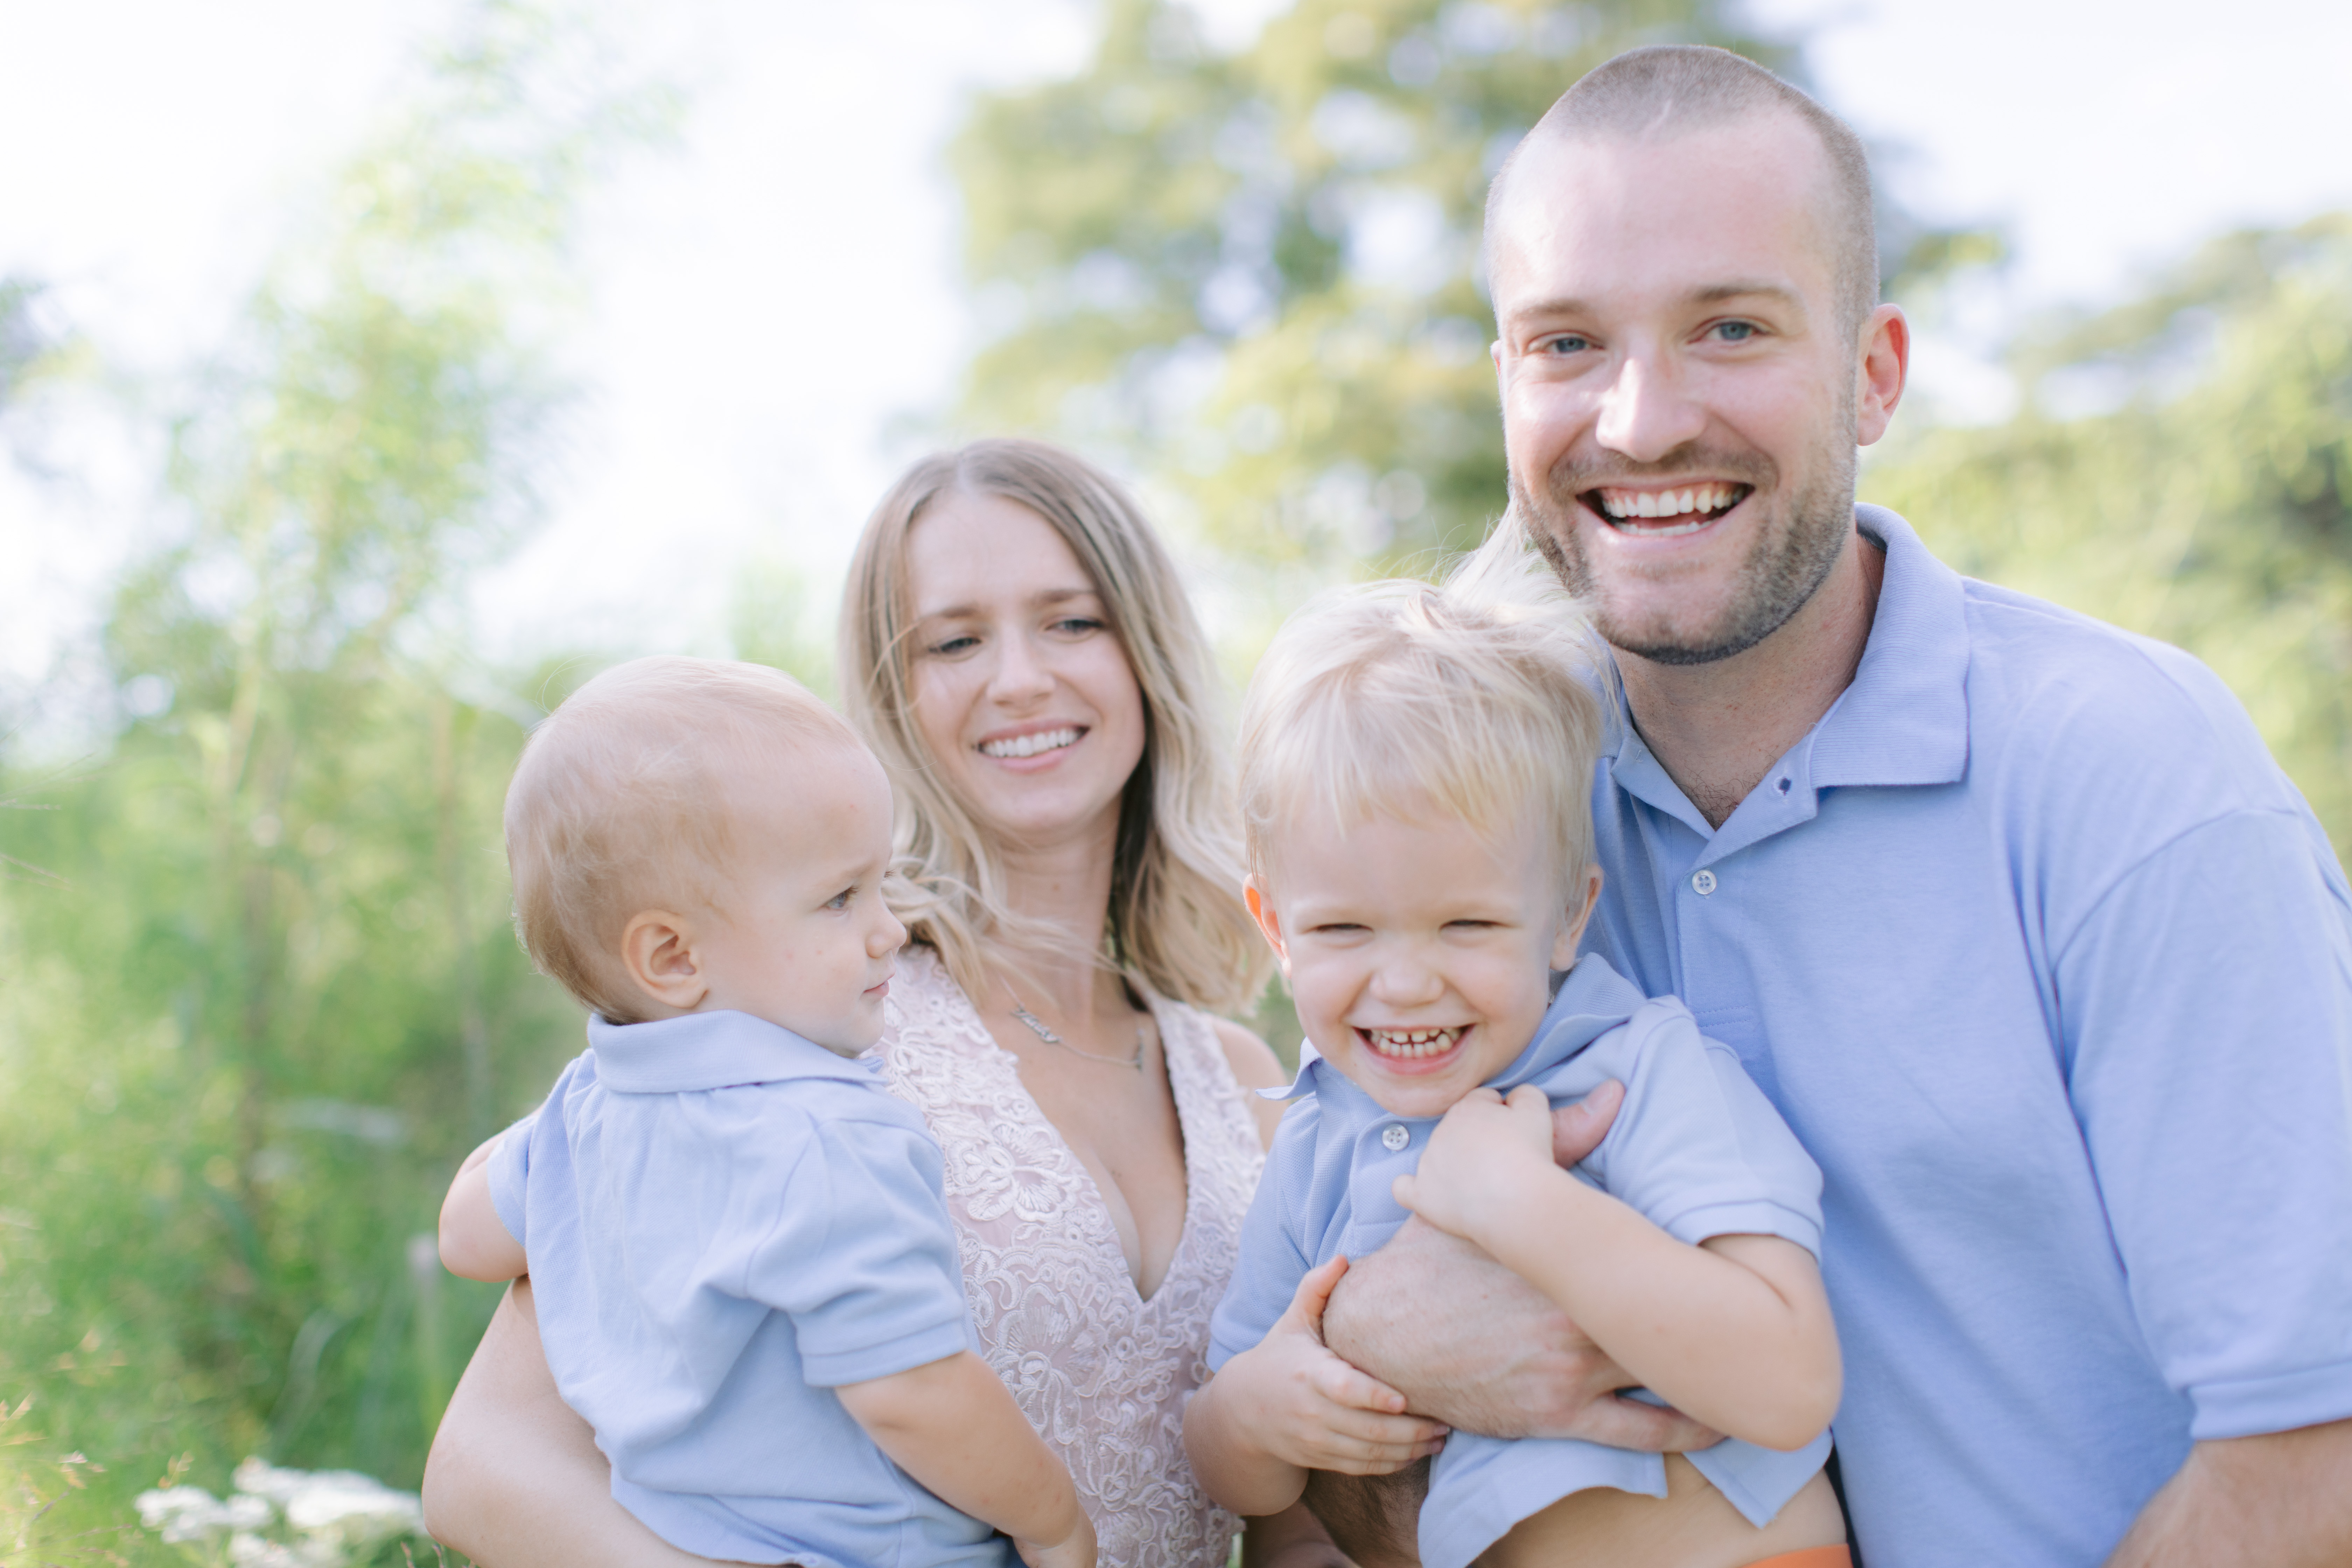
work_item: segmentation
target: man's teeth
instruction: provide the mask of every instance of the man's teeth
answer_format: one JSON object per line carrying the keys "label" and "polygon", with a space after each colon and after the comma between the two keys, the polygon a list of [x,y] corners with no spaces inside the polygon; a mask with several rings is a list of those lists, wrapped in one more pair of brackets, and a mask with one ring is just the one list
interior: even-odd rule
{"label": "man's teeth", "polygon": [[1381,1055],[1409,1059],[1436,1056],[1451,1049],[1464,1031],[1462,1026],[1400,1031],[1368,1029],[1363,1032],[1374,1049]]}
{"label": "man's teeth", "polygon": [[1081,735],[1076,728],[1065,728],[984,742],[980,748],[986,755],[996,758],[1024,758],[1075,744]]}
{"label": "man's teeth", "polygon": [[1692,514],[1710,514],[1728,508],[1740,487],[1718,482],[1664,491],[1633,491],[1604,489],[1599,492],[1602,510],[1611,519],[1681,517]]}

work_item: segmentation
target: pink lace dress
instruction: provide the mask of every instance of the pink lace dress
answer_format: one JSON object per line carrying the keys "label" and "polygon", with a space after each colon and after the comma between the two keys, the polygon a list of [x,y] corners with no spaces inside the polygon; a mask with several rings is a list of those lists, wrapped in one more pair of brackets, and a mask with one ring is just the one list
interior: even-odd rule
{"label": "pink lace dress", "polygon": [[1098,1530],[1102,1568],[1213,1568],[1226,1563],[1238,1520],[1202,1495],[1183,1452],[1181,1431],[1184,1398],[1204,1380],[1209,1321],[1234,1266],[1239,1228],[1264,1161],[1250,1107],[1206,1016],[1176,1002],[1152,1001],[1184,1140],[1188,1193],[1184,1226],[1165,1278],[1150,1300],[1139,1298],[1114,1227],[1092,1178],[1021,1084],[1015,1058],[994,1044],[966,996],[931,950],[911,946],[903,952],[878,1050],[890,1088],[919,1109],[944,1150],[946,1198],[959,1235],[965,1287],[986,1356],[1037,1429],[1065,1461]]}

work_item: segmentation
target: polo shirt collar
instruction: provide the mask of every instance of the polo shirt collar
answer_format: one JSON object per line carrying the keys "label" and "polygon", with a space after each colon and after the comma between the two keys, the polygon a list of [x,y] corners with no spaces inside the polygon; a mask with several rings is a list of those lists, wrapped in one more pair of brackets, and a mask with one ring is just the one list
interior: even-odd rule
{"label": "polo shirt collar", "polygon": [[[1865,649],[1852,683],[1719,831],[1744,843],[1811,817],[1818,790],[1843,785],[1921,785],[1954,783],[1964,777],[1969,755],[1968,673],[1969,652],[1962,578],[1931,555],[1905,520],[1884,507],[1857,505],[1857,527],[1885,549],[1885,571]],[[1636,732],[1620,695],[1619,745],[1611,759],[1611,777],[1620,788],[1688,826],[1704,839],[1718,838]],[[1714,853],[1729,853],[1729,841],[1713,846]]]}
{"label": "polo shirt collar", "polygon": [[593,1016],[586,1026],[598,1080],[608,1090],[627,1093],[679,1093],[798,1079],[835,1079],[861,1083],[875,1081],[871,1064],[843,1057],[793,1032],[740,1011],[714,1010],[639,1024],[618,1025]]}

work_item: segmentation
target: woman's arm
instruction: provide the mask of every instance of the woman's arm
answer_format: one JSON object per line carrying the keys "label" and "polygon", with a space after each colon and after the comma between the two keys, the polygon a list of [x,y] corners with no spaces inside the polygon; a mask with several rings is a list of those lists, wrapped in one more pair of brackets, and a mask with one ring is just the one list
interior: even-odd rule
{"label": "woman's arm", "polygon": [[1433,1224],[1475,1243],[1548,1296],[1622,1367],[1678,1408],[1720,1430],[1774,1449],[1796,1449],[1818,1436],[1836,1410],[1841,1386],[1840,1353],[1817,1267],[1805,1248],[1773,1236],[1725,1236],[1695,1247],[1672,1237],[1622,1201],[1578,1182],[1551,1162],[1551,1116],[1542,1089],[1523,1085],[1507,1100],[1490,1089],[1475,1090],[1445,1113],[1415,1173],[1396,1179],[1397,1199]]}
{"label": "woman's arm", "polygon": [[423,1483],[423,1500],[430,1533],[488,1568],[704,1568],[709,1561],[672,1548],[614,1500],[610,1491],[610,1470],[587,1426],[560,1397],[543,1355],[528,1279],[520,1279],[501,1302],[455,1393],[432,1444]]}

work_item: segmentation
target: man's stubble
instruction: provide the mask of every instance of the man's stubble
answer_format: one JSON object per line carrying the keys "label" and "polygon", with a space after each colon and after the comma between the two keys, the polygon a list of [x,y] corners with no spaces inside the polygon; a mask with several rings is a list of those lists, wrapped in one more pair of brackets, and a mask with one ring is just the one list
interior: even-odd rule
{"label": "man's stubble", "polygon": [[1532,495],[1513,471],[1508,478],[1510,498],[1535,544],[1571,593],[1588,606],[1600,635],[1618,651],[1665,665],[1698,665],[1729,658],[1762,642],[1798,612],[1829,578],[1853,522],[1856,420],[1853,388],[1842,391],[1837,418],[1807,455],[1805,480],[1777,500],[1788,521],[1780,527],[1765,519],[1736,575],[1729,602],[1712,626],[1677,634],[1664,619],[1644,626],[1628,622],[1613,608],[1588,559],[1576,521],[1577,496],[1603,484],[1697,474],[1731,479],[1755,486],[1750,501],[1775,495],[1778,467],[1761,454],[1717,452],[1693,442],[1650,464],[1569,459],[1553,468],[1541,498]]}

